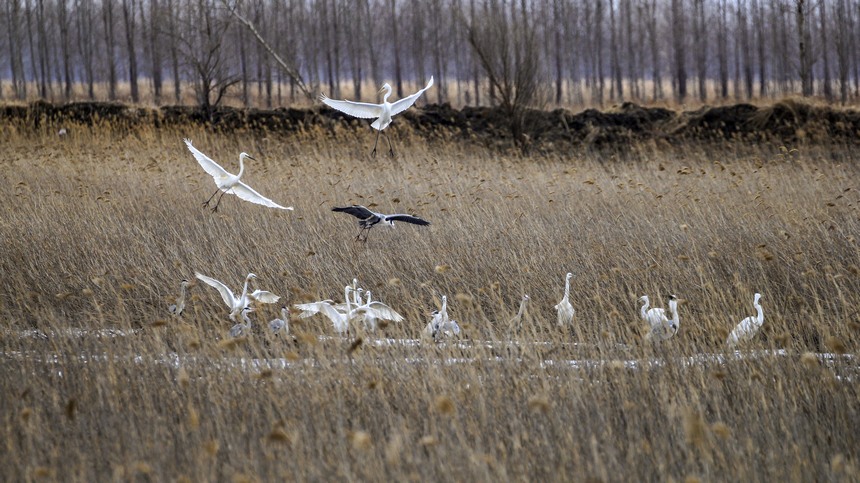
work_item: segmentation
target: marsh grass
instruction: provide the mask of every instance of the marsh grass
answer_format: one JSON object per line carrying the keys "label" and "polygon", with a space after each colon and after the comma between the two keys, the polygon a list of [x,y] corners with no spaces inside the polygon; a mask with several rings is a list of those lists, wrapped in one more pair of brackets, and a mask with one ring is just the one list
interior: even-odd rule
{"label": "marsh grass", "polygon": [[[0,198],[0,291],[3,423],[0,462],[6,480],[416,480],[724,480],[850,481],[858,479],[858,341],[860,337],[860,275],[857,164],[847,149],[835,147],[642,146],[623,159],[584,154],[528,159],[437,142],[426,144],[414,133],[395,134],[399,157],[368,160],[368,130],[308,131],[295,138],[215,135],[199,129],[118,133],[103,125],[59,140],[51,133],[2,129],[4,194]],[[193,283],[184,315],[174,319],[167,311],[182,278],[192,279],[196,270],[237,288],[249,270],[259,275],[257,287],[279,293],[289,303],[340,297],[353,276],[408,320],[342,341],[322,319],[292,320],[293,338],[273,338],[260,328],[279,314],[280,304],[258,308],[253,335],[229,341],[226,310],[214,289]],[[244,179],[262,194],[297,210],[283,213],[225,197],[217,215],[200,207],[215,187],[180,142],[184,136],[235,173],[240,150],[255,154]],[[680,333],[662,345],[646,344],[636,299],[644,293],[661,307],[670,293],[682,297]],[[373,229],[366,244],[354,242],[356,221],[329,208],[352,203],[423,216],[433,225]],[[419,336],[442,295],[448,295],[450,315],[464,327],[459,341],[435,344]],[[753,313],[753,293],[762,292],[766,325],[737,355],[724,349],[725,337],[738,321]],[[557,328],[553,306],[561,297],[567,271],[573,272],[570,299],[577,312],[572,327]],[[524,293],[532,298],[521,330],[512,334],[507,325]]]}

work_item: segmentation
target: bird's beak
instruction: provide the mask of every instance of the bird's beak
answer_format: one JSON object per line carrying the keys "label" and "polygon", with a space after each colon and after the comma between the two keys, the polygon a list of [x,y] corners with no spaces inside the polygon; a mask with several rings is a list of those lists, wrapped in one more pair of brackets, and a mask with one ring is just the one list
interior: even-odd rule
{"label": "bird's beak", "polygon": [[378,94],[379,94],[383,93],[385,89],[383,88],[385,87],[381,88],[380,88],[377,93]]}

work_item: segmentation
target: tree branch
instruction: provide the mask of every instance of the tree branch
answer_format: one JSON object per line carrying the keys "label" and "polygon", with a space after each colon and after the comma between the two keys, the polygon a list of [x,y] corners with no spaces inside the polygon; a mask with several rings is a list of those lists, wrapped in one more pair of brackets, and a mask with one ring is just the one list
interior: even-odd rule
{"label": "tree branch", "polygon": [[303,80],[299,72],[295,69],[291,67],[279,56],[260,34],[252,22],[240,14],[236,9],[235,5],[231,5],[227,0],[222,0],[227,9],[231,12],[234,17],[241,23],[253,34],[256,39],[275,60],[284,71],[297,85],[309,100],[314,101],[315,97],[308,89]]}

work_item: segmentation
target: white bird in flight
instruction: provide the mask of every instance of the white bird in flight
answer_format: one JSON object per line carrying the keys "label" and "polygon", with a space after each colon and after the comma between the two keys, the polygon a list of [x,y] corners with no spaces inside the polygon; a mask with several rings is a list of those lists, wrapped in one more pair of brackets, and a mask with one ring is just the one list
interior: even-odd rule
{"label": "white bird in flight", "polygon": [[332,208],[332,212],[343,212],[358,218],[359,222],[360,230],[355,240],[358,241],[362,240],[361,236],[363,232],[365,235],[363,239],[366,243],[368,231],[379,223],[386,223],[393,228],[395,221],[400,221],[422,226],[428,226],[430,222],[416,216],[405,214],[394,214],[390,215],[374,212],[363,206],[359,205],[353,205],[346,207],[336,207]]}
{"label": "white bird in flight", "polygon": [[189,284],[188,280],[182,279],[180,286],[180,294],[175,303],[169,306],[169,311],[175,316],[180,316],[184,309],[186,301],[186,289]]}
{"label": "white bird in flight", "polygon": [[742,320],[732,331],[727,338],[726,343],[729,348],[735,348],[739,343],[751,340],[763,324],[764,320],[763,310],[760,304],[761,294],[755,292],[753,304],[757,311],[757,315],[748,317]]}
{"label": "white bird in flight", "polygon": [[212,210],[216,211],[224,194],[233,194],[242,199],[249,202],[273,208],[288,210],[293,210],[293,207],[284,207],[261,195],[240,180],[244,170],[244,158],[255,159],[244,152],[240,153],[239,158],[240,169],[237,175],[232,175],[213,160],[194,147],[190,139],[184,139],[186,145],[202,168],[213,178],[218,188],[203,205],[207,207],[218,191],[222,192]]}
{"label": "white bird in flight", "polygon": [[[321,93],[319,97],[320,101],[332,108],[354,117],[366,119],[377,118],[370,126],[378,131],[371,155],[376,156],[379,133],[388,127],[392,120],[392,116],[400,113],[412,106],[423,93],[433,85],[432,75],[427,85],[416,93],[392,103],[387,102],[392,92],[391,86],[387,83],[383,85],[379,92],[385,91],[383,102],[379,104],[341,100],[334,100]],[[389,146],[389,154],[393,156],[394,150],[386,133],[385,136]]]}
{"label": "white bird in flight", "polygon": [[570,281],[572,277],[572,273],[567,273],[565,279],[565,288],[564,295],[561,301],[553,307],[557,310],[558,320],[558,325],[561,326],[570,324],[575,314],[575,310],[569,301],[570,285]]}
{"label": "white bird in flight", "polygon": [[246,278],[242,292],[238,297],[223,283],[213,278],[195,272],[196,278],[201,281],[217,289],[226,305],[230,308],[230,319],[236,323],[235,317],[241,313],[244,315],[243,310],[254,300],[264,303],[275,303],[281,298],[267,291],[257,290],[249,294],[248,291],[249,281],[258,277],[254,273],[249,273]]}

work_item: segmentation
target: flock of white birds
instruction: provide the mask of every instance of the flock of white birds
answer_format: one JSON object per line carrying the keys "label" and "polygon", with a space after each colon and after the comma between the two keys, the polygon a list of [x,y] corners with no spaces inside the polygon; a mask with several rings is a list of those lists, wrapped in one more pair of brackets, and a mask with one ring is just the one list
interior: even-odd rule
{"label": "flock of white birds", "polygon": [[[349,335],[351,325],[362,323],[365,331],[373,331],[389,323],[400,323],[405,319],[388,305],[373,299],[370,291],[359,287],[357,278],[344,287],[344,303],[327,300],[293,305],[301,319],[321,314],[330,320],[336,333],[342,336]],[[244,152],[239,155],[239,172],[235,175],[229,173],[223,167],[193,146],[191,140],[185,139],[186,145],[202,168],[214,179],[217,189],[202,205],[209,206],[215,196],[221,193],[211,211],[217,211],[224,194],[232,194],[245,201],[277,209],[292,210],[265,197],[240,180],[244,172],[244,161],[253,157]],[[223,282],[196,272],[196,279],[218,290],[229,311],[229,318],[236,324],[228,331],[232,337],[241,337],[250,333],[252,324],[249,314],[254,311],[253,303],[275,304],[281,298],[268,291],[258,289],[249,293],[249,283],[258,277],[251,272],[246,276],[241,294],[237,296]],[[379,92],[385,92],[382,104],[377,104],[331,99],[323,94],[319,98],[324,104],[354,117],[374,120],[370,126],[378,131],[371,155],[376,155],[379,133],[389,126],[393,116],[406,110],[433,84],[432,76],[426,87],[411,95],[393,103],[387,102],[393,88],[386,83]],[[669,295],[668,310],[651,306],[647,294],[640,298],[640,317],[650,328],[644,339],[654,341],[666,341],[675,336],[680,326],[677,295]],[[428,221],[414,215],[402,214],[390,215],[374,212],[362,206],[353,205],[346,207],[335,207],[332,211],[346,213],[358,218],[360,230],[356,240],[366,240],[370,229],[379,224],[393,225],[396,220],[422,226],[430,225]],[[441,309],[433,311],[423,333],[434,340],[459,335],[461,331],[458,323],[449,317],[447,310],[447,297],[443,295]],[[730,349],[753,338],[764,322],[763,310],[760,303],[761,295],[756,292],[753,304],[758,314],[743,319],[729,334],[726,344]],[[576,312],[569,299],[572,273],[566,273],[564,295],[556,306],[558,326],[566,326],[572,323]],[[281,317],[268,322],[272,334],[290,334],[290,309],[282,305]],[[179,298],[168,308],[173,315],[180,316],[185,308],[188,280],[181,280]],[[524,294],[517,314],[507,323],[510,330],[520,330],[530,297]],[[390,155],[395,153],[386,133]]]}

